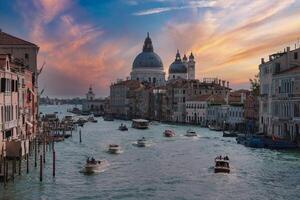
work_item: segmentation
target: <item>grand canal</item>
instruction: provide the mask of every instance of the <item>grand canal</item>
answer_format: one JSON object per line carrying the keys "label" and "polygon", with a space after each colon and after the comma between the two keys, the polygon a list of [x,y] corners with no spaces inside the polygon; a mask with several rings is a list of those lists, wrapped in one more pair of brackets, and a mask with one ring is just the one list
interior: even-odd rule
{"label": "grand canal", "polygon": [[[87,123],[82,129],[82,143],[79,143],[78,132],[73,133],[73,137],[56,144],[57,160],[56,178],[52,178],[51,152],[48,152],[43,183],[39,182],[38,171],[31,161],[30,172],[27,176],[23,171],[22,177],[16,177],[14,184],[10,182],[6,189],[0,186],[0,199],[121,199],[172,199],[176,200],[207,199],[240,199],[290,199],[300,199],[300,153],[293,151],[276,151],[264,149],[252,149],[236,144],[235,139],[222,137],[220,132],[215,132],[196,126],[191,127],[198,132],[200,136],[194,139],[183,136],[188,126],[171,125],[165,124],[153,125],[147,130],[137,130],[129,128],[129,132],[121,132],[117,130],[120,123],[124,123],[130,127],[130,122],[119,121],[107,122],[98,117],[98,123]],[[88,155],[108,160],[110,164],[106,171],[99,174],[86,176],[80,172]],[[228,174],[213,174],[214,157],[221,154],[230,156],[232,173]],[[122,146],[124,153],[117,155],[110,155],[105,152],[109,143],[116,143]],[[138,148],[133,145],[134,141],[143,136],[152,140],[152,146],[145,148]],[[57,111],[61,115],[66,113],[67,106],[41,106],[41,112],[52,112]],[[177,135],[173,138],[164,138],[161,133],[166,129],[173,129]]]}

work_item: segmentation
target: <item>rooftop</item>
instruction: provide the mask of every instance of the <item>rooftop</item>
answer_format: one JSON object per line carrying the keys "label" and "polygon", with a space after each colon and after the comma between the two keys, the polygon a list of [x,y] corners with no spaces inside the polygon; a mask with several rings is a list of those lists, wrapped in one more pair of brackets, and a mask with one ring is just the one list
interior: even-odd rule
{"label": "rooftop", "polygon": [[0,29],[0,45],[25,45],[34,47],[38,47],[37,45],[32,43],[16,37],[1,31]]}

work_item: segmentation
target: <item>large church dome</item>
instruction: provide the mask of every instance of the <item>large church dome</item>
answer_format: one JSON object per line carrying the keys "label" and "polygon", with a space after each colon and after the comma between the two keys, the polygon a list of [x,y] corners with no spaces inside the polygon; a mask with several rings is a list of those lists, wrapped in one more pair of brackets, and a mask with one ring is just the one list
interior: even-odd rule
{"label": "large church dome", "polygon": [[140,54],[135,57],[133,64],[133,69],[140,69],[138,68],[145,69],[158,69],[163,70],[163,64],[160,57],[154,52],[152,42],[148,32],[147,38],[146,38],[144,43],[143,50]]}
{"label": "large church dome", "polygon": [[176,57],[174,62],[170,65],[169,70],[169,74],[176,73],[187,73],[187,67],[185,63],[183,62],[182,61],[178,50],[176,56]]}

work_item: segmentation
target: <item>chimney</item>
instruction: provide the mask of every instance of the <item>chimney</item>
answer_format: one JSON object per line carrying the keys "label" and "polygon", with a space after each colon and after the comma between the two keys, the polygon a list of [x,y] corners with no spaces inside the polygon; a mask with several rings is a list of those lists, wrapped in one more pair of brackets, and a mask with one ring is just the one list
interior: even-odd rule
{"label": "chimney", "polygon": [[223,80],[222,81],[222,86],[225,87],[225,82],[227,81]]}
{"label": "chimney", "polygon": [[273,56],[269,55],[269,61],[272,61],[272,57]]}
{"label": "chimney", "polygon": [[219,78],[219,85],[221,85],[221,80]]}
{"label": "chimney", "polygon": [[265,63],[264,58],[261,58],[261,64],[264,64]]}
{"label": "chimney", "polygon": [[290,47],[289,46],[286,48],[287,50],[288,53],[290,51]]}
{"label": "chimney", "polygon": [[229,81],[227,81],[227,86],[229,89]]}

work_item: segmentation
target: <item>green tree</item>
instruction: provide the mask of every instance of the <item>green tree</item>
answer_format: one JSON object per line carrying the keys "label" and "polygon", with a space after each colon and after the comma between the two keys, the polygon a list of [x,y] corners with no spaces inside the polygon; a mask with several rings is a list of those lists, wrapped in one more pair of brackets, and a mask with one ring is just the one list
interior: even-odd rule
{"label": "green tree", "polygon": [[251,87],[250,85],[251,92],[256,96],[259,96],[260,92],[260,87],[259,74],[256,74],[254,78],[253,79],[249,79]]}

